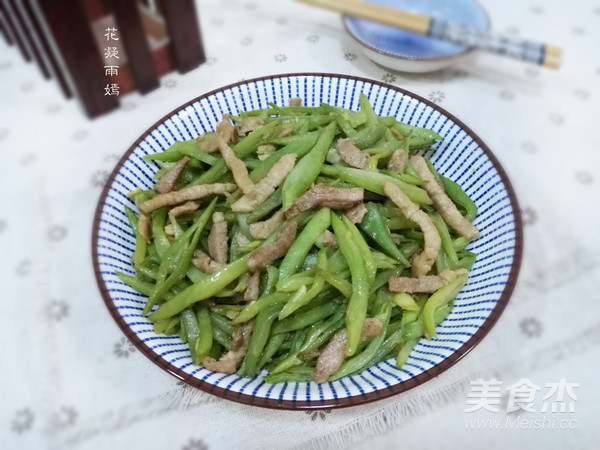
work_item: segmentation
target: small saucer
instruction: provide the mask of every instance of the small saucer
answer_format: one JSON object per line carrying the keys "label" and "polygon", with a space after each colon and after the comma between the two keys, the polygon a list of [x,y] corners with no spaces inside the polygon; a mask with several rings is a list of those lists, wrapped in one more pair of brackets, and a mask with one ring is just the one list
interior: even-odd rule
{"label": "small saucer", "polygon": [[[378,64],[398,71],[409,72],[428,72],[441,69],[459,61],[465,55],[473,51],[464,46],[428,37],[369,21],[348,16],[343,16],[343,23],[350,35],[360,43],[366,56]],[[485,30],[489,29],[489,19],[485,10],[476,0],[365,0],[365,2],[427,15],[434,18],[446,20]]]}

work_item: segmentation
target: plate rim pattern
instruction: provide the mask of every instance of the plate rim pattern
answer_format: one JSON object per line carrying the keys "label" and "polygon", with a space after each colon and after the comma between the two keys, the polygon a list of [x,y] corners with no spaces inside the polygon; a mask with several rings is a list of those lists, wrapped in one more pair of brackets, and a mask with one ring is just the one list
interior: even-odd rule
{"label": "plate rim pattern", "polygon": [[[424,383],[452,367],[479,343],[489,332],[499,319],[508,303],[517,282],[523,255],[523,227],[521,213],[514,189],[504,169],[496,157],[482,139],[460,120],[450,113],[436,104],[408,90],[379,81],[354,75],[313,72],[297,72],[270,75],[239,81],[207,92],[189,101],[166,114],[144,132],[129,148],[120,159],[108,178],[99,197],[95,211],[92,227],[91,251],[95,278],[104,302],[109,312],[123,333],[138,350],[162,369],[189,385],[221,398],[253,406],[290,410],[307,409],[319,409],[355,406],[381,400],[406,391]],[[117,175],[125,163],[138,146],[143,141],[160,125],[174,115],[193,104],[206,98],[242,85],[275,79],[293,78],[294,77],[315,77],[352,80],[377,85],[407,96],[425,104],[450,119],[468,135],[476,143],[489,159],[497,172],[506,190],[513,213],[515,238],[513,261],[505,287],[492,311],[476,332],[454,352],[438,364],[408,380],[375,391],[353,396],[320,400],[292,400],[258,397],[225,389],[194,377],[162,358],[147,345],[128,325],[113,302],[100,270],[98,247],[99,229],[106,198]]]}

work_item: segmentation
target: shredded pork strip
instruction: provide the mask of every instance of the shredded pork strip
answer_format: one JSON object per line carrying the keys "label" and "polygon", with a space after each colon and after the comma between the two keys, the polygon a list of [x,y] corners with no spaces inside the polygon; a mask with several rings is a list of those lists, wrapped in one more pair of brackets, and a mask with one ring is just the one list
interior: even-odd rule
{"label": "shredded pork strip", "polygon": [[147,214],[163,207],[177,205],[188,201],[201,199],[213,195],[219,195],[233,191],[238,187],[234,184],[228,183],[216,183],[214,184],[208,184],[192,186],[187,187],[180,190],[158,195],[151,199],[144,202],[140,205],[140,212]]}
{"label": "shredded pork strip", "polygon": [[233,337],[231,349],[217,361],[211,357],[205,357],[202,362],[205,368],[211,371],[220,373],[231,374],[235,373],[237,369],[247,352],[254,324],[254,320],[236,329]]}
{"label": "shredded pork strip", "polygon": [[216,262],[209,256],[197,248],[194,252],[193,257],[191,261],[193,265],[201,271],[207,274],[211,274],[216,272],[225,266],[224,265]]}
{"label": "shredded pork strip", "polygon": [[441,186],[437,183],[426,162],[422,156],[415,155],[411,157],[411,162],[417,173],[425,182],[424,187],[432,199],[434,207],[441,215],[445,222],[459,234],[468,239],[476,239],[481,236],[477,228],[463,216]]}
{"label": "shredded pork strip", "polygon": [[250,241],[244,234],[240,233],[236,233],[233,237],[239,247],[242,247],[247,245],[250,244]]}
{"label": "shredded pork strip", "polygon": [[252,253],[248,261],[248,269],[253,272],[258,271],[272,262],[284,256],[294,242],[296,236],[297,226],[295,222],[290,222],[283,231],[279,233],[277,241],[263,245]]}
{"label": "shredded pork strip", "polygon": [[250,117],[247,117],[241,120],[241,122],[237,124],[234,128],[236,134],[238,138],[242,138],[251,132],[259,128],[264,125],[264,121],[259,117],[254,116]]}
{"label": "shredded pork strip", "polygon": [[175,218],[194,212],[199,206],[199,202],[195,201],[190,201],[174,207],[169,211],[169,215]]}
{"label": "shredded pork strip", "polygon": [[283,123],[277,136],[278,137],[286,137],[291,135],[293,131],[293,125],[289,123]]}
{"label": "shredded pork strip", "polygon": [[368,211],[366,207],[363,202],[361,202],[346,211],[345,213],[349,220],[355,224],[360,224]]}
{"label": "shredded pork strip", "polygon": [[345,162],[351,166],[356,168],[363,169],[367,167],[369,158],[367,154],[354,145],[354,139],[348,138],[346,139],[340,139],[337,141],[336,148],[340,156],[341,160]]}
{"label": "shredded pork strip", "polygon": [[387,180],[383,182],[383,189],[386,195],[396,204],[407,219],[417,223],[423,232],[424,240],[424,248],[422,252],[416,256],[412,263],[412,268],[411,272],[413,277],[417,277],[427,275],[434,263],[441,247],[441,239],[430,217],[416,206],[400,188],[390,181]]}
{"label": "shredded pork strip", "polygon": [[335,235],[335,234],[328,230],[325,230],[324,234],[323,235],[323,245],[333,248],[337,248],[338,244],[337,243],[337,239]]}
{"label": "shredded pork strip", "polygon": [[403,141],[404,140],[404,136],[395,128],[393,127],[391,127],[389,128],[391,132],[399,141]]}
{"label": "shredded pork strip", "polygon": [[150,215],[146,213],[140,212],[138,222],[138,231],[143,238],[148,242],[150,241],[152,235],[151,224],[151,220]]}
{"label": "shredded pork strip", "polygon": [[373,337],[379,335],[383,329],[383,322],[376,318],[366,318],[364,322],[363,327],[361,333],[361,339],[365,339],[369,337]]}
{"label": "shredded pork strip", "polygon": [[232,173],[235,182],[245,195],[253,190],[254,190],[254,184],[249,176],[246,164],[242,160],[237,157],[229,145],[222,139],[219,142],[219,149],[222,155],[226,165]]}
{"label": "shredded pork strip", "polygon": [[428,275],[415,278],[403,277],[390,277],[388,282],[389,290],[392,292],[419,293],[432,293],[454,280],[459,276],[467,273],[466,269],[460,269],[456,270],[445,270],[436,275]]}
{"label": "shredded pork strip", "polygon": [[222,119],[222,121],[217,124],[216,130],[216,134],[222,138],[225,143],[231,142],[234,134],[234,127],[230,120],[229,115],[225,114]]}
{"label": "shredded pork strip", "polygon": [[257,299],[259,295],[260,281],[260,270],[252,274],[248,282],[248,284],[243,297],[244,301],[249,302]]}
{"label": "shredded pork strip", "polygon": [[302,99],[298,97],[294,97],[289,99],[289,106],[302,106]]}
{"label": "shredded pork strip", "polygon": [[165,225],[163,229],[166,236],[169,241],[171,242],[173,241],[175,237],[175,233],[174,228],[172,223],[168,223],[170,224]]}
{"label": "shredded pork strip", "polygon": [[407,159],[407,155],[405,149],[396,149],[393,153],[388,163],[387,168],[391,170],[400,174],[404,173],[406,167]]}
{"label": "shredded pork strip", "polygon": [[[328,378],[339,370],[346,356],[347,332],[345,328],[336,333],[319,355],[313,375],[314,381],[318,383],[326,382]],[[383,328],[383,324],[379,319],[373,318],[366,318],[364,322],[361,334],[361,339],[365,339],[380,334]]]}
{"label": "shredded pork strip", "polygon": [[161,194],[165,194],[174,190],[181,175],[186,166],[190,160],[190,157],[184,156],[154,185],[154,189]]}
{"label": "shredded pork strip", "polygon": [[196,139],[197,147],[202,151],[206,153],[216,153],[219,149],[219,143],[222,138],[217,134],[203,134]]}
{"label": "shredded pork strip", "polygon": [[321,207],[328,207],[334,209],[348,209],[363,201],[364,197],[364,188],[337,188],[321,184],[317,184],[310,189],[298,198],[292,207],[285,212],[285,217],[288,219],[294,217],[302,212],[318,206]]}
{"label": "shredded pork strip", "polygon": [[247,193],[234,203],[232,205],[231,209],[235,212],[247,213],[251,212],[258,206],[271,196],[275,190],[285,179],[294,167],[296,160],[296,154],[287,154],[277,161],[265,176],[256,184],[251,192]]}
{"label": "shredded pork strip", "polygon": [[249,230],[252,237],[259,240],[266,239],[275,229],[279,224],[283,222],[283,211],[278,211],[272,215],[269,219],[259,222],[254,223],[249,225]]}
{"label": "shredded pork strip", "polygon": [[215,212],[212,216],[213,223],[208,238],[208,247],[209,253],[213,260],[219,263],[227,263],[228,256],[227,229],[227,222],[222,212]]}

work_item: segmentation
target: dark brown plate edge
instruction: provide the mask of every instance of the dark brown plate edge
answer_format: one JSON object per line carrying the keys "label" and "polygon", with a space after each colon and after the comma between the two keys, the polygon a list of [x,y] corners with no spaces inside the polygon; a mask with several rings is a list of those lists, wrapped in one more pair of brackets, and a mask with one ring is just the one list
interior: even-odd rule
{"label": "dark brown plate edge", "polygon": [[[517,282],[522,259],[523,247],[523,229],[521,213],[514,189],[505,171],[498,160],[481,138],[456,117],[434,103],[414,93],[392,85],[362,77],[340,74],[306,72],[308,73],[286,73],[255,78],[234,83],[208,92],[186,103],[167,114],[150,127],[128,150],[118,162],[109,177],[100,195],[94,217],[92,228],[92,257],[96,281],[106,306],[114,320],[134,346],[161,368],[182,381],[207,393],[247,405],[286,410],[339,408],[360,405],[387,398],[413,388],[437,376],[454,365],[480,342],[489,332],[498,320],[507,305]],[[97,247],[99,226],[102,212],[109,189],[122,166],[134,150],[155,128],[180,111],[201,100],[224,90],[234,88],[241,85],[272,79],[300,76],[330,78],[343,78],[382,86],[413,98],[429,106],[449,118],[466,132],[480,147],[491,161],[498,173],[506,189],[513,211],[515,226],[515,248],[512,266],[507,283],[498,302],[489,316],[475,334],[456,351],[437,365],[413,378],[393,386],[373,392],[355,396],[328,400],[298,401],[261,398],[228,390],[203,381],[189,375],[163,359],[145,344],[126,323],[113,303],[100,272]]]}

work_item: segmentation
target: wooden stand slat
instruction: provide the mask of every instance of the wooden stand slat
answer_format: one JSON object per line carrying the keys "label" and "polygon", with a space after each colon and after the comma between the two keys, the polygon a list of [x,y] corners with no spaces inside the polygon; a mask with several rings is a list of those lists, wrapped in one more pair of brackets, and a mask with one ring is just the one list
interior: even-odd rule
{"label": "wooden stand slat", "polygon": [[153,61],[151,51],[145,34],[136,0],[114,0],[112,5],[120,35],[127,54],[128,63],[135,83],[135,87],[143,94],[159,87],[160,83]]}
{"label": "wooden stand slat", "polygon": [[36,33],[41,47],[41,51],[46,57],[53,73],[59,84],[61,90],[66,98],[71,98],[72,94],[64,75],[51,48],[50,48],[47,37],[42,29],[40,22],[32,6],[31,2],[36,0],[23,0],[23,6],[33,28],[33,32]]}
{"label": "wooden stand slat", "polygon": [[104,65],[97,47],[89,24],[82,6],[78,0],[39,0],[39,4],[42,10],[62,56],[63,60],[69,71],[71,78],[88,116],[94,117],[114,109],[118,107],[118,100],[113,96],[106,96],[104,88],[108,82],[101,69]]}
{"label": "wooden stand slat", "polygon": [[42,57],[35,41],[33,37],[29,26],[24,18],[18,3],[17,0],[7,0],[11,7],[15,17],[15,21],[22,31],[23,38],[27,43],[31,51],[33,58],[37,63],[45,79],[49,79],[51,78],[49,69],[46,64],[46,62]]}
{"label": "wooden stand slat", "polygon": [[168,30],[171,40],[177,68],[180,73],[185,73],[197,67],[206,61],[206,58],[202,42],[196,11],[193,0],[167,0],[160,3],[161,8],[164,13]]}
{"label": "wooden stand slat", "polygon": [[0,0],[0,11],[3,13],[7,27],[13,39],[20,51],[23,57],[27,62],[31,61],[31,57],[21,38],[21,37],[17,31],[14,23],[14,19],[8,10],[5,4],[5,0]]}
{"label": "wooden stand slat", "polygon": [[13,41],[11,35],[7,32],[9,31],[5,28],[6,26],[4,20],[4,15],[1,10],[0,13],[0,33],[3,35],[6,42],[9,46],[13,45]]}
{"label": "wooden stand slat", "polygon": [[[206,61],[194,0],[0,0],[0,31],[9,45],[16,44],[26,61],[35,60],[45,78],[56,78],[65,97],[78,97],[88,117],[94,117],[117,108],[119,104],[119,96],[136,90],[143,94],[160,86],[160,77],[174,70],[184,74]],[[116,28],[118,39],[108,40],[103,36],[107,28]],[[114,55],[107,54],[106,47],[116,47],[122,56]],[[110,86],[112,95],[106,95]]]}
{"label": "wooden stand slat", "polygon": [[86,15],[87,19],[92,22],[101,19],[107,15],[111,13],[111,8],[107,0],[80,0]]}

